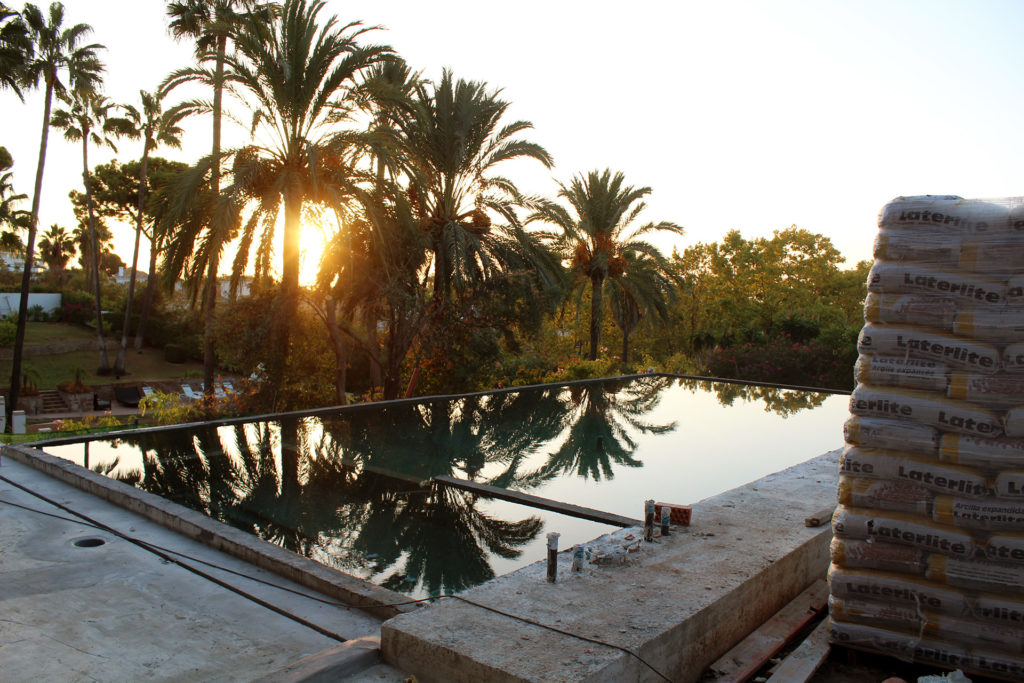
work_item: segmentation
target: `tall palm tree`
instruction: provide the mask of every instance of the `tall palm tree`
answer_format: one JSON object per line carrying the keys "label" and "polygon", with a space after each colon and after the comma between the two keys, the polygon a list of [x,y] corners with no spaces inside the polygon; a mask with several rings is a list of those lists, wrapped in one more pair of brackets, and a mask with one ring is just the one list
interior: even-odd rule
{"label": "tall palm tree", "polygon": [[[561,229],[561,234],[546,234],[562,258],[569,261],[576,290],[589,283],[591,292],[590,336],[590,360],[597,360],[604,310],[603,302],[604,284],[610,279],[630,278],[635,283],[641,272],[629,273],[627,267],[634,264],[660,263],[665,260],[656,247],[639,238],[649,233],[660,231],[683,235],[683,227],[671,222],[646,223],[636,228],[630,227],[646,206],[643,198],[652,191],[649,187],[636,188],[626,185],[623,173],[607,170],[575,176],[569,186],[560,183],[558,196],[569,203],[573,213],[556,202],[545,202],[528,220],[549,222]],[[641,289],[634,283],[629,288],[638,293]]]}
{"label": "tall palm tree", "polygon": [[[208,191],[215,197],[220,191],[221,130],[226,63],[228,44],[243,22],[249,19],[265,23],[273,17],[277,10],[277,3],[248,0],[178,0],[167,3],[167,13],[171,20],[169,28],[175,39],[189,39],[195,41],[198,66],[177,70],[168,76],[161,88],[164,92],[187,83],[200,83],[213,89],[213,105],[195,101],[189,103],[180,111],[193,114],[212,113],[212,144]],[[210,232],[208,241],[214,248],[206,250],[205,270],[204,323],[204,392],[209,396],[213,396],[216,365],[214,325],[214,313],[217,296],[217,278],[221,249],[230,240],[229,235],[213,230],[212,216],[198,217]]]}
{"label": "tall palm tree", "polygon": [[[501,125],[509,104],[482,83],[457,79],[446,69],[437,85],[417,83],[413,98],[393,122],[398,127],[402,169],[409,175],[410,192],[418,204],[422,229],[430,235],[433,257],[434,293],[439,303],[446,304],[452,295],[493,276],[511,264],[526,261],[535,267],[543,260],[520,227],[515,209],[532,204],[509,179],[495,174],[500,163],[516,159],[535,159],[549,169],[553,163],[551,156],[539,145],[516,137],[533,126],[525,120]],[[503,219],[507,225],[493,225],[492,214]]]}
{"label": "tall palm tree", "polygon": [[50,272],[56,275],[59,288],[63,290],[64,278],[64,273],[68,263],[75,252],[75,238],[61,226],[54,224],[44,233],[39,242],[40,256],[47,265]]}
{"label": "tall palm tree", "polygon": [[100,252],[98,247],[96,223],[93,207],[88,156],[89,142],[99,147],[108,147],[117,151],[112,137],[124,133],[124,121],[110,115],[116,105],[105,97],[95,92],[82,92],[76,91],[59,96],[68,108],[55,111],[50,122],[53,126],[64,131],[65,140],[82,143],[83,179],[86,203],[95,290],[97,335],[100,354],[100,364],[97,372],[102,375],[111,372],[103,334],[100,271]]}
{"label": "tall palm tree", "polygon": [[10,399],[7,405],[8,425],[12,425],[11,416],[16,401],[20,380],[28,302],[44,167],[53,95],[67,91],[94,91],[101,81],[101,74],[104,68],[97,55],[102,46],[97,44],[84,44],[84,39],[93,30],[88,25],[80,23],[64,28],[64,9],[61,3],[53,2],[46,16],[34,5],[26,3],[22,13],[32,47],[31,55],[21,71],[20,84],[23,88],[36,88],[42,80],[45,90],[41,138],[25,254],[25,265],[22,278],[17,329],[12,359]]}
{"label": "tall palm tree", "polygon": [[[144,141],[139,173],[137,223],[120,348],[115,363],[115,374],[125,373],[126,354],[138,264],[139,251],[144,221],[149,153],[162,144],[180,149],[182,130],[178,124],[185,115],[185,108],[176,107],[164,112],[161,105],[162,95],[140,91],[142,106],[141,111],[130,105],[125,107],[125,120],[124,133],[127,137]],[[156,249],[155,240],[150,248]]]}
{"label": "tall palm tree", "polygon": [[19,83],[22,70],[32,52],[32,44],[29,39],[27,29],[19,14],[0,1],[0,89],[8,88],[14,91],[18,97],[24,99]]}
{"label": "tall palm tree", "polygon": [[[217,231],[228,237],[241,230],[239,256],[234,265],[235,278],[244,271],[251,246],[258,241],[256,269],[265,269],[278,215],[284,211],[282,286],[276,304],[275,326],[270,335],[269,389],[280,384],[284,374],[290,331],[298,305],[301,223],[305,208],[343,204],[358,173],[345,162],[349,149],[357,136],[337,129],[344,120],[358,75],[390,52],[389,48],[377,45],[361,46],[356,40],[367,31],[358,21],[341,27],[334,16],[321,24],[318,17],[325,3],[289,0],[271,24],[254,17],[244,21],[235,39],[235,51],[224,59],[235,91],[253,113],[254,133],[267,141],[265,145],[255,144],[223,154],[226,168],[230,160],[231,183],[223,189],[212,235],[205,238],[208,251],[215,251]],[[205,159],[196,166],[191,183],[181,183],[177,193],[180,217],[193,208],[215,159]],[[199,235],[184,232],[176,240],[179,246],[192,244]],[[169,254],[171,265],[184,265],[192,254]],[[242,226],[239,218],[245,206],[255,207],[252,217]]]}

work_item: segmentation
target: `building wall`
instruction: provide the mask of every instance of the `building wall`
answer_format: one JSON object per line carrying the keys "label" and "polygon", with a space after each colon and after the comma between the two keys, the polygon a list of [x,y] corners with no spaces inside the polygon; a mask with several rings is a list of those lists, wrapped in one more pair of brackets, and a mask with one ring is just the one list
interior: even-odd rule
{"label": "building wall", "polygon": [[[60,310],[62,302],[60,293],[30,293],[28,303],[29,308],[36,305],[42,306],[43,310],[49,313]],[[5,316],[13,313],[17,313],[20,301],[20,293],[14,292],[10,293],[0,293],[0,316]]]}

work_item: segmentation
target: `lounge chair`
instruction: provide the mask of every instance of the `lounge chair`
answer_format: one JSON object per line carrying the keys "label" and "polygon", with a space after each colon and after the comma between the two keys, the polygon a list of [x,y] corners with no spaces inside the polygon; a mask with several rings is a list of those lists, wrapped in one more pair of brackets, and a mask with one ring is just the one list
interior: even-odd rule
{"label": "lounge chair", "polygon": [[114,394],[117,401],[126,407],[137,408],[141,399],[140,389],[136,386],[114,386]]}
{"label": "lounge chair", "polygon": [[[110,410],[111,406],[111,401],[109,400],[99,398],[98,394],[93,393],[93,409],[98,411],[101,410]],[[115,392],[116,394],[116,387]]]}
{"label": "lounge chair", "polygon": [[147,386],[141,386],[141,390],[144,397],[148,397],[152,396],[155,392],[151,387]]}
{"label": "lounge chair", "polygon": [[202,398],[202,393],[194,391],[189,384],[182,384],[182,391],[181,395],[183,399],[190,401],[201,400]]}

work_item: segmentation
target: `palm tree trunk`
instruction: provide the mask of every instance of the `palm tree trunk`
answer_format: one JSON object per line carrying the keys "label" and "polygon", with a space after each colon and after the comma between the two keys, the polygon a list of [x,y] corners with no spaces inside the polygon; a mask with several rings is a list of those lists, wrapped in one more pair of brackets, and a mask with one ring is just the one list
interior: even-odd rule
{"label": "palm tree trunk", "polygon": [[121,344],[115,364],[115,374],[124,374],[132,308],[136,280],[139,252],[143,223],[145,199],[145,192],[147,180],[148,148],[148,140],[144,140],[144,151],[140,166],[140,176],[137,207],[138,215],[133,254],[122,333]]}
{"label": "palm tree trunk", "polygon": [[624,326],[622,330],[623,337],[622,356],[622,369],[625,370],[628,365],[628,359],[629,337],[630,331]]}
{"label": "palm tree trunk", "polygon": [[338,405],[347,405],[347,373],[348,349],[337,322],[337,306],[333,298],[328,297],[325,304],[326,312],[327,326],[336,360],[335,376],[336,398]]}
{"label": "palm tree trunk", "polygon": [[599,276],[594,276],[591,278],[592,284],[592,291],[590,329],[590,351],[589,360],[596,360],[600,343],[600,339],[603,313],[603,278]]}
{"label": "palm tree trunk", "polygon": [[156,226],[153,226],[154,237],[151,241],[149,267],[149,271],[142,309],[140,312],[140,319],[137,327],[134,347],[136,351],[141,352],[144,339],[144,332],[152,306],[155,295],[157,284],[157,256],[159,249],[158,241],[156,237]]}
{"label": "palm tree trunk", "polygon": [[289,192],[284,198],[284,224],[282,258],[282,281],[276,305],[276,313],[272,335],[269,380],[265,385],[275,389],[283,384],[287,360],[290,335],[298,306],[299,288],[299,256],[300,220],[302,205],[302,198]]}
{"label": "palm tree trunk", "polygon": [[85,188],[86,202],[87,207],[95,286],[97,333],[100,356],[100,364],[96,374],[104,375],[110,373],[110,365],[106,350],[103,334],[101,293],[98,243],[97,239],[92,201],[91,186],[87,153],[89,132],[87,128],[83,131],[83,180]]}
{"label": "palm tree trunk", "polygon": [[[222,244],[213,240],[213,249],[208,266],[204,326],[204,394],[212,398],[214,394],[214,378],[216,370],[216,352],[214,336],[215,310],[217,298],[217,271],[219,267],[219,257]],[[221,35],[217,40],[216,77],[214,84],[213,123],[213,147],[212,152],[214,159],[211,182],[212,189],[215,198],[219,195],[220,181],[221,125],[224,67],[227,37]]]}
{"label": "palm tree trunk", "polygon": [[20,293],[20,299],[15,342],[13,351],[9,401],[6,405],[6,422],[8,430],[13,430],[12,415],[17,403],[27,318],[28,302],[41,193],[52,103],[53,79],[48,75],[46,79],[46,87],[44,101],[44,112],[30,221],[28,228],[29,232],[25,252],[25,260]]}

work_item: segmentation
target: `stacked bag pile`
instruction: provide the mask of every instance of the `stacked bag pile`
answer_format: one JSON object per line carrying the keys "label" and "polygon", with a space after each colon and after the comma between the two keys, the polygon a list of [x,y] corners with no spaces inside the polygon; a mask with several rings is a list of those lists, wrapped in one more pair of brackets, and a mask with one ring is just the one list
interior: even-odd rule
{"label": "stacked bag pile", "polygon": [[831,642],[925,663],[1011,680],[1024,680],[1024,199],[968,200],[951,196],[898,197],[882,209],[865,307],[865,325],[858,340],[857,386],[851,397],[841,469],[830,574]]}

